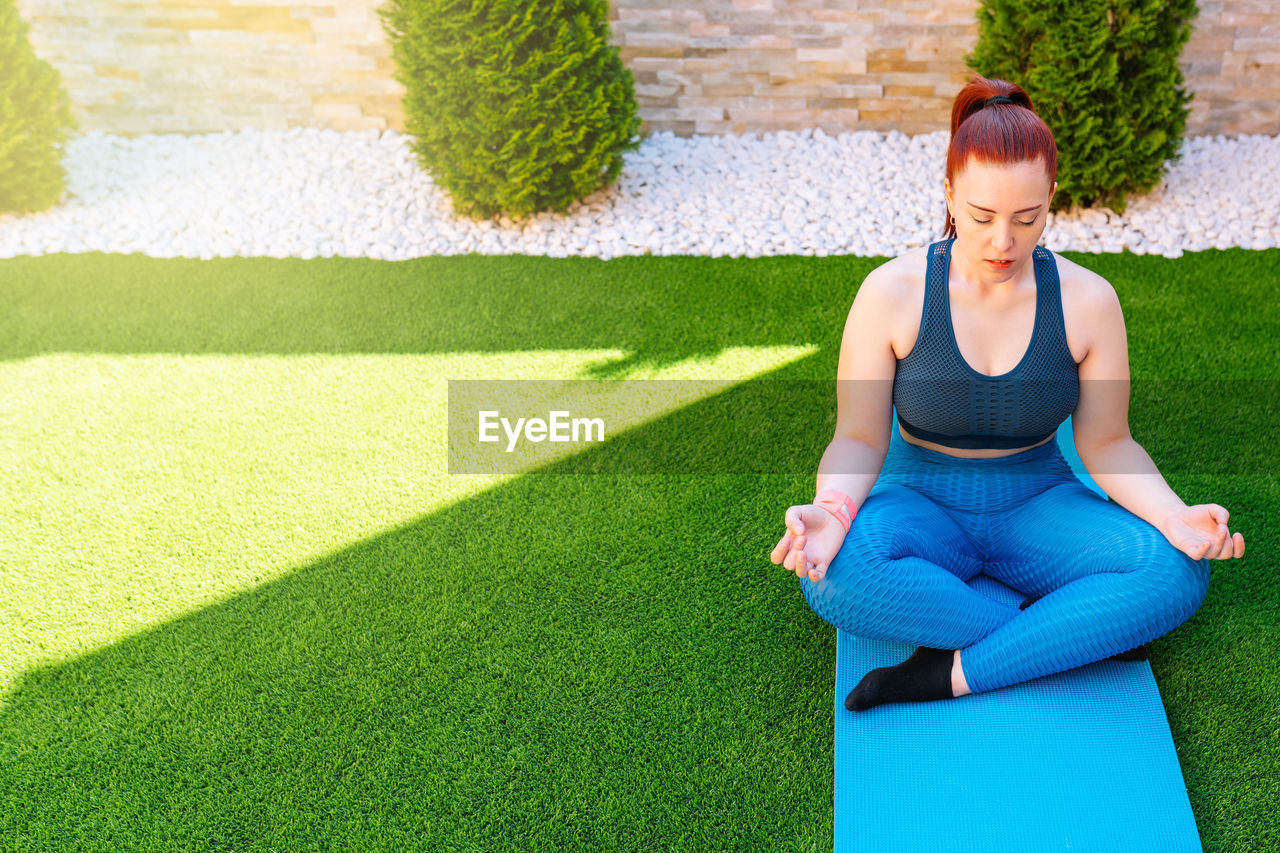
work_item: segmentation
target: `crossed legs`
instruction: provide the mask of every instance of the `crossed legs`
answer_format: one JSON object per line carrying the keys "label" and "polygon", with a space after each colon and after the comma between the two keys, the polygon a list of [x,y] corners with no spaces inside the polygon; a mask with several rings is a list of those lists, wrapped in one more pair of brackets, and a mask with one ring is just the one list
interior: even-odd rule
{"label": "crossed legs", "polygon": [[1002,515],[1000,527],[993,532],[984,572],[1012,587],[1042,598],[1005,624],[961,652],[970,690],[981,692],[1087,664],[1135,648],[1176,628],[1197,610],[1207,594],[1210,573],[1207,559],[1195,560],[1178,550],[1155,528],[1117,504],[1106,501],[1078,482],[1065,482],[1052,487]]}
{"label": "crossed legs", "polygon": [[[952,651],[947,681],[953,695],[982,692],[1101,660],[1167,633],[1192,615],[1206,596],[1209,575],[1208,560],[1193,560],[1175,548],[1149,524],[1073,480],[1056,484],[1002,512],[949,513],[928,497],[902,484],[879,484],[862,505],[841,549],[822,581],[800,580],[807,601],[821,619],[854,635]],[[978,570],[1041,600],[1024,610],[989,599],[966,584]],[[941,665],[934,657],[930,679],[940,677]]]}

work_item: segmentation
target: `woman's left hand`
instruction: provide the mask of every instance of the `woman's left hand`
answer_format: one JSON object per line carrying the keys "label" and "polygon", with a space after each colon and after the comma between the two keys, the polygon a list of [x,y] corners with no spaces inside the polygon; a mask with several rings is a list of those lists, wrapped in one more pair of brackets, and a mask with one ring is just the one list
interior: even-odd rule
{"label": "woman's left hand", "polygon": [[1227,524],[1229,514],[1225,508],[1216,504],[1200,504],[1186,507],[1168,516],[1163,522],[1162,531],[1166,537],[1174,546],[1194,559],[1229,559],[1243,556],[1245,548],[1244,536],[1239,532],[1231,533]]}

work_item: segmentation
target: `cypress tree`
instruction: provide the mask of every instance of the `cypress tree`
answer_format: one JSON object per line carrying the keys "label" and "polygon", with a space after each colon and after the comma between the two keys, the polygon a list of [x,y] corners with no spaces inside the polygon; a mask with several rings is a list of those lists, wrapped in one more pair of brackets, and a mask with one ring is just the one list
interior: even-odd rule
{"label": "cypress tree", "polygon": [[980,38],[965,63],[984,76],[1006,79],[1025,88],[1037,112],[1054,133],[1059,150],[1058,188],[1052,207],[1106,205],[1123,214],[1129,194],[1149,192],[1162,178],[1166,164],[1177,160],[1192,96],[1182,88],[1183,78],[1178,62],[1198,11],[1194,0],[1110,0],[1104,3],[1078,3],[1071,0],[982,0],[978,13]]}
{"label": "cypress tree", "polygon": [[404,109],[411,148],[436,182],[450,193],[456,211],[480,219],[502,213],[517,217],[542,210],[564,211],[573,201],[614,181],[621,171],[623,152],[639,145],[633,78],[609,40],[608,0],[391,0],[379,9],[396,64],[395,78],[405,86]]}
{"label": "cypress tree", "polygon": [[36,56],[28,38],[28,26],[19,15],[14,0],[0,0],[0,210],[27,213],[47,209],[61,200],[66,184],[66,174],[62,164],[62,148],[71,130],[79,127],[70,110],[70,101],[57,69]]}

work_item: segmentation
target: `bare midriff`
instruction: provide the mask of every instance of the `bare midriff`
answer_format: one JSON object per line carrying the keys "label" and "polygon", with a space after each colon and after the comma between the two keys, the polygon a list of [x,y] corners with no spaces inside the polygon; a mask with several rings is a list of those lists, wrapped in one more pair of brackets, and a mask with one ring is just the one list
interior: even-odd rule
{"label": "bare midriff", "polygon": [[1036,444],[1021,448],[954,448],[915,438],[907,433],[898,425],[899,434],[906,441],[912,444],[961,458],[994,458],[1013,455],[1045,444],[1054,439],[1054,435],[1050,435]]}

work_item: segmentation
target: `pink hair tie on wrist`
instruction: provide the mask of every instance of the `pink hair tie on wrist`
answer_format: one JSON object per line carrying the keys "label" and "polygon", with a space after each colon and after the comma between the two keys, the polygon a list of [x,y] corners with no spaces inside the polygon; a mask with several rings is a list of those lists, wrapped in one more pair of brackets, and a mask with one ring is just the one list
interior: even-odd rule
{"label": "pink hair tie on wrist", "polygon": [[822,507],[832,514],[841,524],[847,534],[851,526],[852,521],[856,514],[856,507],[851,497],[844,493],[834,489],[824,489],[818,492],[814,500],[815,504]]}

